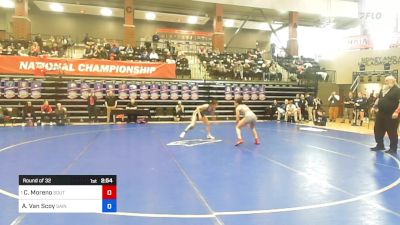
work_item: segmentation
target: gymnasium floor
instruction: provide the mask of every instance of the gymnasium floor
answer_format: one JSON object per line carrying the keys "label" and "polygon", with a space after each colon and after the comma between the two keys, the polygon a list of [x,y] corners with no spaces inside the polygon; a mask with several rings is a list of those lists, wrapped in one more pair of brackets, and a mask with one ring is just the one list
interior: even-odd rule
{"label": "gymnasium floor", "polygon": [[[244,130],[245,144],[234,148],[235,134],[233,123],[220,123],[213,126],[213,134],[217,139],[213,142],[204,141],[205,132],[201,123],[181,142],[177,136],[187,124],[105,125],[95,126],[68,126],[62,127],[50,126],[33,128],[29,127],[0,128],[0,225],[95,225],[99,224],[120,225],[270,225],[396,225],[400,224],[400,171],[397,156],[368,151],[375,143],[372,135],[321,129],[311,129],[305,126],[272,122],[259,122],[258,129],[262,144],[258,146],[254,145],[248,129]],[[18,214],[18,174],[115,174],[118,178],[118,214]]]}

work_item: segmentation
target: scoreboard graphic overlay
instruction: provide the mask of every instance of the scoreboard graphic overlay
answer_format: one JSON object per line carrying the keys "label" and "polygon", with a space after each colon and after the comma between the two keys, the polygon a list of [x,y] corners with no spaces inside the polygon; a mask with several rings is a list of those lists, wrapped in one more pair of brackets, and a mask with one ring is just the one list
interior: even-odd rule
{"label": "scoreboard graphic overlay", "polygon": [[19,212],[22,213],[110,213],[117,212],[117,179],[116,175],[19,175]]}

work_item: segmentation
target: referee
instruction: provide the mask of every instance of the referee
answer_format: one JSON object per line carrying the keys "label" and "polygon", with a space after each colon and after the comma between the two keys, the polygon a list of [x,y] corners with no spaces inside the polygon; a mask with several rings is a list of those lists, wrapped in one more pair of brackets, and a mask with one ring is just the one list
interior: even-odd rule
{"label": "referee", "polygon": [[390,149],[386,153],[397,153],[398,137],[397,131],[399,123],[398,116],[400,112],[400,106],[399,102],[400,98],[400,89],[397,84],[395,76],[388,76],[385,78],[385,82],[377,100],[374,105],[374,108],[377,113],[376,118],[374,129],[375,140],[377,144],[376,147],[371,148],[372,151],[376,151],[385,150],[383,141],[386,131],[390,140]]}

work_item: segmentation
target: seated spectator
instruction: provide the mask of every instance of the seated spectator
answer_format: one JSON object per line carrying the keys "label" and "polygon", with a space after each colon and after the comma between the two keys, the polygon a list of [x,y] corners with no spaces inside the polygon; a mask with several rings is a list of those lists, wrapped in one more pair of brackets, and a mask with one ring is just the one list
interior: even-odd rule
{"label": "seated spectator", "polygon": [[266,111],[266,115],[268,119],[272,120],[275,116],[275,115],[278,116],[278,110],[279,104],[278,106],[277,100],[274,100],[272,104],[268,106],[267,105]]}
{"label": "seated spectator", "polygon": [[234,76],[237,79],[243,80],[243,66],[240,61],[236,61],[234,64],[233,68]]}
{"label": "seated spectator", "polygon": [[110,50],[109,59],[112,60],[119,60],[120,52],[120,50],[118,46],[116,46],[118,45],[114,43],[111,48]]}
{"label": "seated spectator", "polygon": [[13,46],[11,45],[7,46],[7,47],[5,51],[5,55],[14,55],[15,54],[15,50]]}
{"label": "seated spectator", "polygon": [[18,51],[18,56],[29,56],[29,51],[22,46],[21,46],[19,50]]}
{"label": "seated spectator", "polygon": [[43,126],[43,122],[49,122],[51,126],[52,124],[53,126],[53,110],[51,106],[49,104],[47,100],[46,99],[41,107],[41,116],[42,124]]}
{"label": "seated spectator", "polygon": [[85,48],[85,49],[84,53],[83,58],[93,58],[94,51],[93,50],[91,47],[92,46],[87,45]]}
{"label": "seated spectator", "polygon": [[109,55],[107,51],[104,46],[100,46],[98,58],[101,59],[108,59],[109,57]]}
{"label": "seated spectator", "polygon": [[134,58],[135,51],[133,47],[129,44],[125,47],[124,51],[125,55],[125,58],[128,60],[133,60]]}
{"label": "seated spectator", "polygon": [[41,53],[40,51],[39,55],[45,55],[45,56],[50,54],[51,49],[50,48],[47,44],[47,42],[45,42],[44,41],[43,46],[41,49]]}
{"label": "seated spectator", "polygon": [[140,60],[144,61],[148,61],[149,59],[149,55],[147,51],[148,50],[142,49],[141,48]]}
{"label": "seated spectator", "polygon": [[25,105],[22,110],[22,118],[23,122],[25,122],[29,125],[31,125],[30,123],[32,122],[32,126],[35,122],[36,124],[36,117],[34,108],[32,104],[32,102],[28,101]]}
{"label": "seated spectator", "polygon": [[252,75],[252,71],[251,66],[249,63],[250,62],[245,62],[245,64],[243,66],[244,80],[251,80]]}
{"label": "seated spectator", "polygon": [[[126,109],[131,109],[136,110],[138,106],[138,105],[135,100],[134,98],[131,98],[130,102],[127,104]],[[137,121],[137,115],[129,115],[128,118],[128,123],[136,123]]]}
{"label": "seated spectator", "polygon": [[93,56],[93,58],[97,58],[96,59],[100,58],[100,53],[101,55],[100,51],[100,47],[98,46],[97,45],[94,49]]}
{"label": "seated spectator", "polygon": [[56,108],[54,112],[55,112],[56,124],[59,125],[64,125],[66,124],[67,114],[67,109],[64,107],[63,107],[61,103],[57,103]]}
{"label": "seated spectator", "polygon": [[159,60],[159,56],[158,55],[155,51],[154,49],[153,49],[149,56],[150,61],[158,61]]}
{"label": "seated spectator", "polygon": [[288,122],[288,119],[293,118],[295,123],[297,122],[297,120],[298,110],[296,106],[294,105],[292,100],[289,100],[289,102],[286,108],[285,121]]}
{"label": "seated spectator", "polygon": [[325,112],[322,108],[321,108],[316,111],[316,118],[314,122],[314,125],[321,126],[326,126],[327,121],[328,119]]}
{"label": "seated spectator", "polygon": [[84,38],[82,42],[83,43],[86,45],[88,45],[89,40],[90,38],[88,33],[86,33]]}
{"label": "seated spectator", "polygon": [[278,113],[278,117],[277,120],[279,121],[282,119],[280,118],[285,118],[286,114],[286,110],[288,103],[289,105],[289,100],[287,99],[285,99],[283,104],[279,107],[277,109]]}
{"label": "seated spectator", "polygon": [[316,116],[318,115],[316,115],[318,110],[322,110],[322,102],[318,96],[314,98],[313,103],[313,116],[314,120],[316,120]]}
{"label": "seated spectator", "polygon": [[278,79],[277,74],[277,68],[276,64],[272,62],[268,70],[269,72],[269,80],[276,80]]}
{"label": "seated spectator", "polygon": [[174,120],[176,121],[180,121],[182,116],[184,113],[184,106],[183,106],[181,101],[178,101],[177,105],[175,107],[175,113]]}
{"label": "seated spectator", "polygon": [[1,106],[0,107],[0,121],[3,121],[4,122],[5,117],[7,114],[7,109]]}
{"label": "seated spectator", "polygon": [[60,50],[57,44],[58,43],[53,43],[53,45],[50,51],[49,56],[52,57],[58,57],[62,54],[60,54]]}
{"label": "seated spectator", "polygon": [[170,53],[168,53],[166,57],[166,63],[171,64],[175,64],[176,62],[172,57]]}
{"label": "seated spectator", "polygon": [[65,52],[69,46],[68,43],[68,38],[67,40],[66,36],[64,36],[62,37],[60,42],[62,47]]}
{"label": "seated spectator", "polygon": [[43,46],[43,41],[41,35],[42,34],[39,34],[35,36],[34,39],[34,44],[35,42],[37,46],[38,45],[40,48]]}

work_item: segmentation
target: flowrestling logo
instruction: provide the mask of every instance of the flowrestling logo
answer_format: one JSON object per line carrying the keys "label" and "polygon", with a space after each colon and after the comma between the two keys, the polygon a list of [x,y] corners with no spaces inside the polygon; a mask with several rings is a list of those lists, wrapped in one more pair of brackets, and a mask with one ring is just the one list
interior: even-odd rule
{"label": "flowrestling logo", "polygon": [[180,146],[191,147],[200,145],[211,144],[217,143],[222,141],[223,140],[211,139],[192,139],[190,140],[183,140],[171,142],[166,145],[169,146]]}

